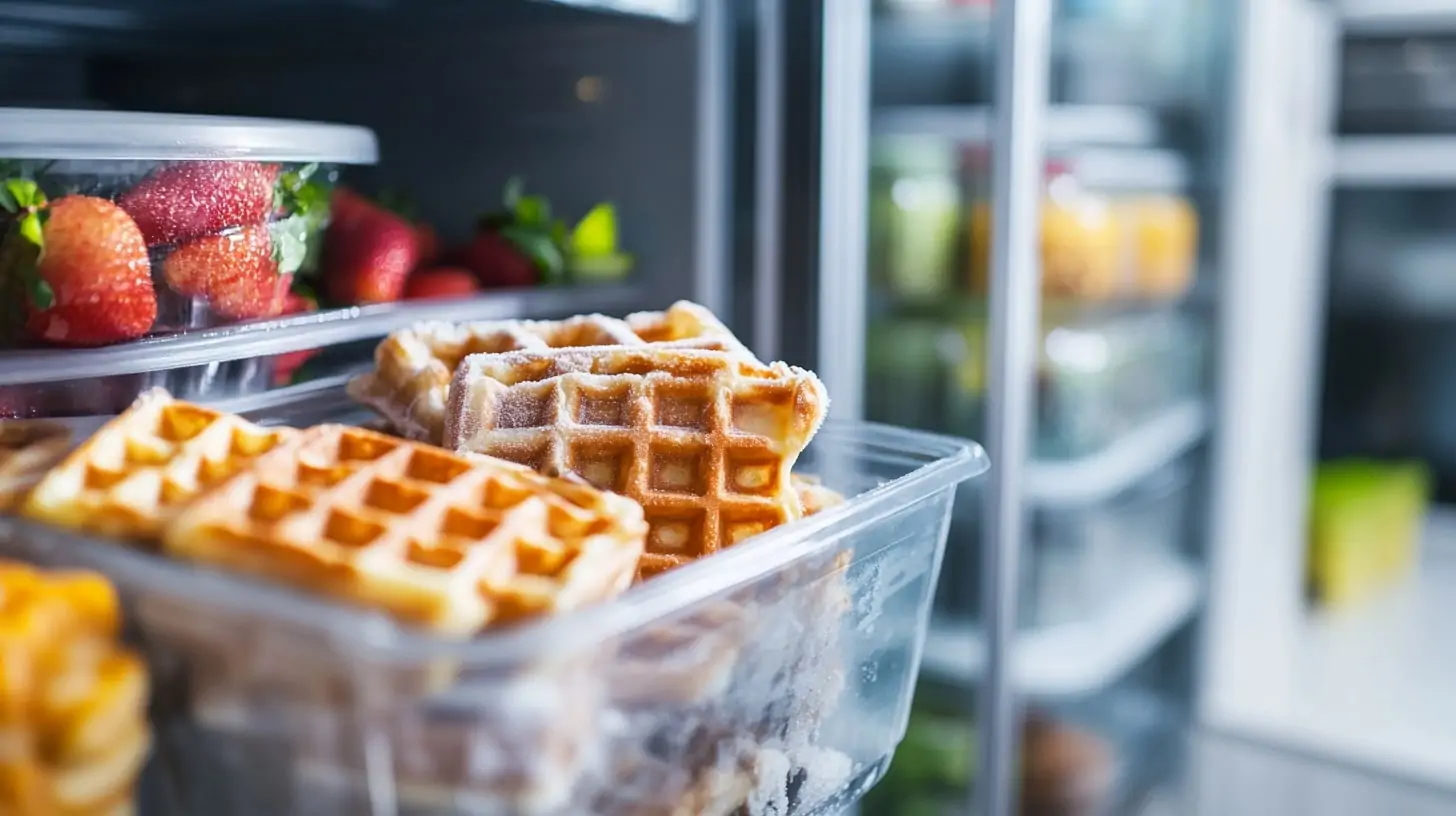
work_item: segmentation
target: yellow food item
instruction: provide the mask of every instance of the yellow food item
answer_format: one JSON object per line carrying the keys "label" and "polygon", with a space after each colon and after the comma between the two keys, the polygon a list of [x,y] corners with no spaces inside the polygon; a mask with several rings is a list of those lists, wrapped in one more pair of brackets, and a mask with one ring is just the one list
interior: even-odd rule
{"label": "yellow food item", "polygon": [[85,815],[124,812],[151,743],[145,714],[150,685],[144,663],[117,643],[120,615],[115,592],[98,576],[79,573],[44,573],[26,565],[0,561],[0,812],[9,816]]}
{"label": "yellow food item", "polygon": [[1191,203],[1180,197],[1159,196],[1134,199],[1121,205],[1124,212],[1123,220],[1132,230],[1133,270],[1138,291],[1142,296],[1160,299],[1170,299],[1182,296],[1192,285],[1195,273],[1199,230],[1198,216]]}
{"label": "yellow food item", "polygon": [[[1042,292],[1045,296],[1100,301],[1116,296],[1122,287],[1122,271],[1124,266],[1123,233],[1118,212],[1097,202],[1087,201],[1072,206],[1060,204],[1049,198],[1044,200],[1041,215]],[[988,290],[991,244],[991,209],[989,203],[982,201],[972,207],[969,226],[970,286],[973,292],[983,294]]]}

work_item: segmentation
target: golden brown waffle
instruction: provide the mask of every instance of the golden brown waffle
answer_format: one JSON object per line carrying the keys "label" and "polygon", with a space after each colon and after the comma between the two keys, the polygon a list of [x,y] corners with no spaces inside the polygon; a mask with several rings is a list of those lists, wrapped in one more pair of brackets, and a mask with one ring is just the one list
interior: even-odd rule
{"label": "golden brown waffle", "polygon": [[70,430],[58,423],[32,420],[0,420],[0,512],[5,512],[18,505],[49,468],[58,462],[70,447]]}
{"label": "golden brown waffle", "polygon": [[470,634],[492,623],[566,610],[614,596],[631,583],[646,533],[640,508],[628,500],[484,458],[469,458],[357,428],[324,424],[293,436],[182,512],[166,529],[163,545],[168,554],[257,575],[321,594],[384,610],[395,617],[445,633]]}
{"label": "golden brown waffle", "polygon": [[805,517],[812,516],[826,509],[843,504],[846,500],[843,495],[823,485],[817,477],[795,473],[791,477],[791,483],[799,498]]}
{"label": "golden brown waffle", "polygon": [[146,724],[148,681],[144,663],[118,646],[119,609],[112,587],[98,577],[80,574],[44,574],[24,565],[0,561],[0,721],[0,812],[12,816],[51,816],[126,812],[138,773],[148,752],[151,737]]}
{"label": "golden brown waffle", "polygon": [[471,354],[574,347],[628,346],[709,348],[751,357],[746,348],[710,311],[694,303],[678,302],[665,311],[635,313],[624,320],[598,315],[579,316],[560,321],[504,321],[465,323],[423,323],[388,336],[375,350],[375,370],[351,380],[347,391],[355,399],[379,413],[407,438],[438,444],[443,438],[449,384],[462,359]]}
{"label": "golden brown waffle", "polygon": [[767,365],[720,352],[630,347],[472,355],[462,363],[452,384],[446,446],[519,462],[551,475],[574,474],[595,485],[641,502],[650,529],[641,573],[656,574],[802,516],[799,498],[789,484],[791,467],[823,420],[829,399],[814,374],[779,363]]}
{"label": "golden brown waffle", "polygon": [[175,400],[163,390],[145,393],[128,409],[79,446],[36,485],[19,511],[25,516],[60,527],[146,543],[154,542],[168,520],[198,494],[243,468],[257,456],[271,449],[291,430],[256,426],[234,415]]}

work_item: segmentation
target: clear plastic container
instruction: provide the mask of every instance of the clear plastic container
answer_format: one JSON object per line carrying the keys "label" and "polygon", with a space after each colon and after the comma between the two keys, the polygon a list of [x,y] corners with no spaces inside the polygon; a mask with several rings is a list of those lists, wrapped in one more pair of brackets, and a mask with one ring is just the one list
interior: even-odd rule
{"label": "clear plastic container", "polygon": [[[330,372],[348,371],[351,364],[370,365],[376,339],[418,321],[496,320],[522,317],[554,317],[584,312],[623,313],[651,307],[652,301],[643,290],[629,285],[604,285],[494,293],[473,300],[405,301],[287,316],[146,339],[105,348],[0,350],[0,417],[59,418],[116,414],[126,409],[143,390],[161,386],[180,399],[214,402],[248,396]],[[306,368],[296,368],[300,356],[307,356]]]}
{"label": "clear plastic container", "polygon": [[[102,346],[148,336],[278,316],[295,275],[307,275],[316,263],[339,165],[374,163],[377,159],[376,137],[365,128],[276,120],[141,113],[0,108],[0,184],[9,192],[0,201],[9,211],[3,249],[12,260],[23,255],[32,273],[10,276],[6,300],[21,306],[0,316],[0,328],[11,346]],[[37,256],[35,235],[20,227],[32,213],[45,250]]]}
{"label": "clear plastic container", "polygon": [[[880,778],[904,732],[957,484],[985,472],[987,459],[972,443],[870,424],[829,424],[818,435],[798,465],[850,497],[849,502],[668,574],[602,606],[463,642],[426,637],[380,617],[306,598],[296,593],[11,519],[0,519],[0,554],[47,565],[87,566],[107,574],[121,589],[133,632],[153,665],[158,746],[147,813],[271,814],[446,813],[654,814],[689,813],[836,814]],[[260,406],[251,417],[292,424],[358,418],[323,395],[284,409]]]}

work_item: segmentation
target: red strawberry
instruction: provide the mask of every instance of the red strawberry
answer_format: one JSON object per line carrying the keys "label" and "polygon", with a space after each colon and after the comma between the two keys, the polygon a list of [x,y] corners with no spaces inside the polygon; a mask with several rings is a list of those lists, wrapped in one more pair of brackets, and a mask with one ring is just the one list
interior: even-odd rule
{"label": "red strawberry", "polygon": [[280,274],[270,235],[265,226],[250,226],[233,233],[197,238],[173,250],[162,263],[162,272],[169,285],[181,293],[206,298],[214,312],[227,319],[240,320],[274,316],[282,311],[292,276]]}
{"label": "red strawberry", "polygon": [[49,204],[49,215],[43,229],[44,253],[36,270],[51,292],[51,304],[28,303],[27,330],[35,337],[64,345],[93,346],[133,339],[148,333],[156,318],[157,303],[145,241],[135,222],[120,208],[108,200],[72,194]]}
{"label": "red strawberry", "polygon": [[336,194],[334,214],[325,236],[324,255],[324,282],[330,299],[346,305],[398,301],[402,295],[408,275],[416,267],[419,254],[417,235],[412,225],[396,215],[346,192],[341,196]]}
{"label": "red strawberry", "polygon": [[193,238],[214,234],[230,226],[262,224],[273,207],[274,189],[279,173],[278,165],[252,162],[197,161],[170,164],[154,172],[118,198],[118,204],[135,219],[149,245],[178,243]]}
{"label": "red strawberry", "polygon": [[475,274],[468,270],[452,267],[436,267],[414,273],[408,280],[404,294],[404,299],[455,298],[469,297],[481,290]]}
{"label": "red strawberry", "polygon": [[538,281],[539,273],[537,267],[508,240],[495,232],[482,231],[475,236],[470,243],[458,250],[456,261],[475,273],[484,288],[497,288],[534,286]]}

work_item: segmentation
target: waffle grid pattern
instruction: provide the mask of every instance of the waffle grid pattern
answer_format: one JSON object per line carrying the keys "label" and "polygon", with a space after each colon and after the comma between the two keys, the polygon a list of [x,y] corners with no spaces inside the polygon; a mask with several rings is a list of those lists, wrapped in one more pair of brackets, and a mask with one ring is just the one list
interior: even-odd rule
{"label": "waffle grid pattern", "polygon": [[629,582],[640,550],[640,528],[634,538],[633,508],[626,503],[592,507],[569,499],[569,485],[553,493],[542,478],[508,465],[457,456],[436,448],[346,426],[328,425],[312,428],[257,460],[252,467],[188,508],[167,530],[163,548],[169,554],[261,575],[326,595],[382,608],[397,617],[445,633],[468,634],[495,623],[571,608],[613,595]]}
{"label": "waffle grid pattern", "polygon": [[816,377],[781,364],[768,366],[713,352],[627,348],[472,356],[460,367],[454,386],[446,445],[518,462],[550,475],[575,474],[597,487],[635,498],[643,507],[650,530],[640,572],[645,578],[711,553],[801,516],[798,494],[789,486],[789,471],[821,420],[827,400]]}
{"label": "waffle grid pattern", "polygon": [[22,515],[61,527],[144,543],[155,542],[168,520],[197,495],[240,470],[292,432],[286,429],[262,428],[238,417],[176,400],[163,391],[145,393],[132,408],[102,428],[55,467],[35,487],[21,509]]}
{"label": "waffle grid pattern", "polygon": [[349,385],[349,395],[379,413],[407,438],[439,444],[443,438],[449,384],[461,361],[471,355],[572,348],[629,346],[669,348],[682,347],[713,349],[751,358],[749,352],[720,321],[702,306],[681,301],[663,312],[640,312],[621,319],[597,315],[579,316],[559,321],[507,321],[464,323],[424,323],[388,336],[375,350],[375,370],[354,379]]}

